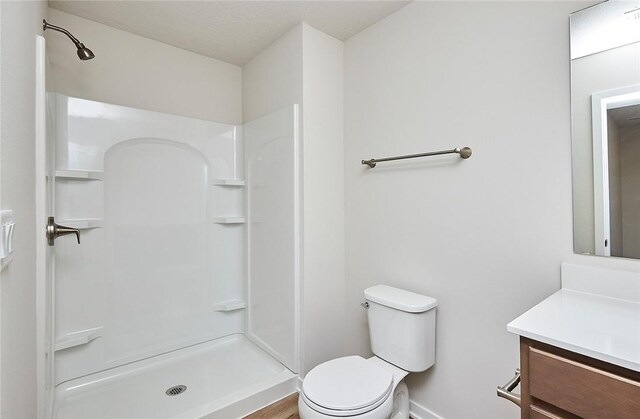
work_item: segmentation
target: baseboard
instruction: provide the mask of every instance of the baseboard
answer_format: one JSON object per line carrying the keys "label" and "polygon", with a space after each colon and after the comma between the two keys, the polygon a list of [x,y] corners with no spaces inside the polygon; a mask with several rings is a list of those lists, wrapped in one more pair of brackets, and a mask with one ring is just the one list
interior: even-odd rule
{"label": "baseboard", "polygon": [[444,419],[438,415],[426,408],[410,400],[410,407],[409,405],[410,413],[410,417],[414,419]]}

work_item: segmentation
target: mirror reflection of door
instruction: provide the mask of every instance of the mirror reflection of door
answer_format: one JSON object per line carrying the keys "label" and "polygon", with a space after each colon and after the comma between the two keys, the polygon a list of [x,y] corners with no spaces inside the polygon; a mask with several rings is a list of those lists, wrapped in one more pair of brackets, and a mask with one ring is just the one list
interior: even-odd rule
{"label": "mirror reflection of door", "polygon": [[610,256],[640,258],[640,104],[607,109],[609,177],[610,247]]}
{"label": "mirror reflection of door", "polygon": [[640,86],[631,86],[592,94],[594,185],[595,250],[597,255],[636,258],[640,258]]}

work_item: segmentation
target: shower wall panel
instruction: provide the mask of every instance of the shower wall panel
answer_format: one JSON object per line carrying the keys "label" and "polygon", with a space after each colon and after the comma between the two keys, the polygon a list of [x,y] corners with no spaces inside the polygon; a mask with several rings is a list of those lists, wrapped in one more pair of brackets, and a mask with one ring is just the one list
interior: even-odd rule
{"label": "shower wall panel", "polygon": [[298,106],[294,105],[244,125],[246,178],[248,279],[247,297],[248,303],[248,336],[270,354],[294,372],[298,371],[299,355],[299,248],[299,123]]}
{"label": "shower wall panel", "polygon": [[55,247],[55,383],[60,382],[201,342],[244,331],[244,260],[243,189],[239,181],[244,175],[241,130],[235,126],[73,98],[49,93],[49,105],[55,116],[56,178],[55,210],[57,223],[81,229],[81,245],[76,244],[72,237],[58,238]]}

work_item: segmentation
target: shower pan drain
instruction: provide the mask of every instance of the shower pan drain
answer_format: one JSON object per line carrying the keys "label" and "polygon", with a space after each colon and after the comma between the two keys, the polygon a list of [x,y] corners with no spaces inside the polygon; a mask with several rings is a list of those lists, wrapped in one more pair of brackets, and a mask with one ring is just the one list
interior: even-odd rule
{"label": "shower pan drain", "polygon": [[170,387],[170,388],[166,390],[165,394],[169,396],[175,396],[180,394],[186,391],[187,387],[184,385],[178,385],[176,386]]}

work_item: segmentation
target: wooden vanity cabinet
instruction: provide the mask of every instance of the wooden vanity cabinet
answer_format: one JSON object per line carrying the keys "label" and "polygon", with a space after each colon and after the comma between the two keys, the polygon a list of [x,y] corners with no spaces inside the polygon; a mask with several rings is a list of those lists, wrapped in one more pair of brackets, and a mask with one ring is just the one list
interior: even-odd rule
{"label": "wooden vanity cabinet", "polygon": [[521,388],[521,419],[565,418],[640,419],[640,372],[634,371],[529,339],[520,337]]}

